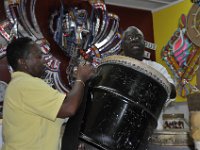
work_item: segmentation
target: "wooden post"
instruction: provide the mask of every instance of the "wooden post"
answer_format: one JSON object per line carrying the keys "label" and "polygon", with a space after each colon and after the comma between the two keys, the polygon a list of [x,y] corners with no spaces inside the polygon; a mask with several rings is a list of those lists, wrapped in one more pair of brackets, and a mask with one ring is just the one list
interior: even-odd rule
{"label": "wooden post", "polygon": [[[200,115],[200,91],[198,91],[188,95],[187,98],[188,105],[190,117],[190,133],[192,134],[190,134],[194,142],[195,148],[198,150],[200,149],[200,123],[199,119]],[[196,85],[196,86],[199,90],[200,88],[200,68],[198,68],[196,75],[196,80],[197,78]]]}

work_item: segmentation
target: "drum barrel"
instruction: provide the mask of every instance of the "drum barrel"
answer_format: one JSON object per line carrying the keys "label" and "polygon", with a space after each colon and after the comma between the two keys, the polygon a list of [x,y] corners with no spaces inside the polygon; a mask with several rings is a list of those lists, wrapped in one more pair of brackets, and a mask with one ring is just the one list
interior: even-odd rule
{"label": "drum barrel", "polygon": [[108,150],[141,150],[145,149],[147,142],[153,131],[157,125],[157,120],[164,104],[167,99],[167,93],[165,89],[154,79],[138,71],[119,64],[105,64],[98,67],[98,76],[93,83],[93,87],[89,95],[87,103],[86,111],[84,115],[84,120],[81,129],[81,133],[80,138],[101,149]]}

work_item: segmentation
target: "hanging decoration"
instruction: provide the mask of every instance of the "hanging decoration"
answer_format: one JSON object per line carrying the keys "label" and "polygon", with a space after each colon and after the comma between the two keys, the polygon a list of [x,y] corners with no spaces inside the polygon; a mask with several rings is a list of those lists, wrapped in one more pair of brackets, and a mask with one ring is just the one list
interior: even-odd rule
{"label": "hanging decoration", "polygon": [[8,32],[8,27],[10,27],[9,21],[2,21],[4,22],[0,22],[0,58],[3,58],[6,54],[6,47],[10,38],[10,36]]}
{"label": "hanging decoration", "polygon": [[[45,73],[43,77],[44,81],[54,88],[55,88],[62,92],[68,92],[70,88],[66,86],[62,81],[60,75],[60,61],[53,56],[50,52],[50,45],[41,32],[35,16],[35,8],[36,0],[31,0],[29,3],[25,0],[4,0],[4,5],[9,24],[13,27],[12,33],[8,33],[8,39],[6,35],[6,39],[8,42],[13,39],[10,38],[28,37],[35,41],[41,48],[41,50],[43,53],[46,60],[46,66]],[[28,12],[27,8],[29,8]]]}
{"label": "hanging decoration", "polygon": [[[59,46],[66,56],[66,60],[70,59],[69,64],[66,69],[66,75],[68,78],[68,83],[63,83],[61,76],[61,62],[57,58],[52,55],[50,48],[50,43],[46,39],[42,33],[38,24],[36,17],[36,4],[40,1],[34,0],[4,0],[4,5],[6,12],[7,18],[7,22],[0,23],[0,37],[5,40],[5,44],[0,46],[0,57],[5,56],[5,48],[9,42],[14,38],[25,37],[29,37],[39,44],[46,60],[46,66],[45,73],[42,78],[51,86],[56,89],[60,91],[65,93],[69,91],[74,80],[73,73],[74,69],[77,65],[81,63],[85,63],[89,62],[96,66],[100,63],[102,58],[111,55],[119,53],[120,49],[121,39],[121,35],[119,32],[119,19],[117,15],[107,12],[106,6],[103,0],[87,1],[91,8],[90,14],[87,10],[77,7],[65,8],[64,1],[60,0],[60,9],[52,13],[49,24],[49,28],[55,41]],[[11,28],[8,33],[7,27]]]}
{"label": "hanging decoration", "polygon": [[53,12],[50,22],[50,28],[56,42],[61,48],[65,53],[65,54],[71,58],[70,63],[66,71],[70,84],[73,84],[74,79],[73,75],[73,71],[76,66],[81,63],[85,63],[89,62],[93,64],[93,66],[98,66],[101,62],[102,58],[111,55],[117,54],[121,51],[120,45],[121,47],[121,35],[119,32],[119,19],[117,15],[107,12],[106,6],[103,1],[90,1],[91,9],[91,14],[89,15],[87,10],[83,9],[80,9],[77,7],[65,9],[64,6],[63,1],[61,1],[61,6],[60,11]]}
{"label": "hanging decoration", "polygon": [[196,88],[190,84],[190,82],[195,74],[199,66],[200,48],[196,45],[188,38],[187,33],[186,27],[187,22],[185,14],[180,17],[178,28],[165,46],[163,47],[162,52],[162,57],[171,70],[174,76],[176,84],[176,88],[179,95],[183,97],[184,97],[191,93]]}

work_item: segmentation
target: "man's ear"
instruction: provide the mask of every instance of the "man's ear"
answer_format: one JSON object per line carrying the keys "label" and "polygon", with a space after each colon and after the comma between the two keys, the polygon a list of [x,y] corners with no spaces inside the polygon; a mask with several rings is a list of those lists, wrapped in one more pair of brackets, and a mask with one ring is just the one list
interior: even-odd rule
{"label": "man's ear", "polygon": [[18,59],[18,64],[20,65],[24,65],[25,63],[24,59],[20,59],[22,58]]}
{"label": "man's ear", "polygon": [[20,58],[19,60],[18,58],[18,64],[19,68],[27,69],[27,65],[24,59]]}

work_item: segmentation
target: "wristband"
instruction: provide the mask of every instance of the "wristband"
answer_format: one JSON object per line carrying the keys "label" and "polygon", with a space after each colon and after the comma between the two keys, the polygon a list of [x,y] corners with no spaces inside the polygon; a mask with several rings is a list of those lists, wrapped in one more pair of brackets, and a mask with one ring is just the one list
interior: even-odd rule
{"label": "wristband", "polygon": [[76,82],[80,82],[85,88],[85,83],[81,80],[76,80]]}

